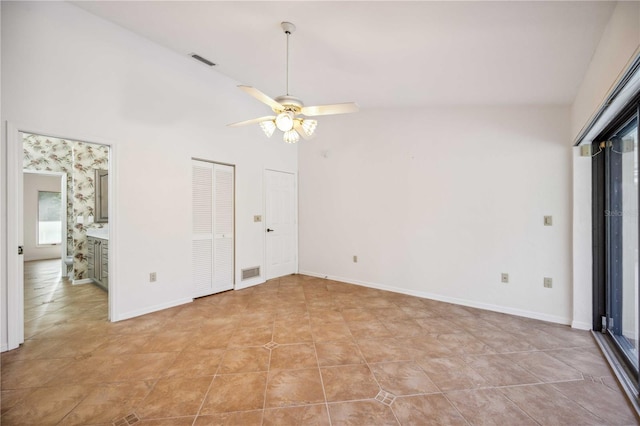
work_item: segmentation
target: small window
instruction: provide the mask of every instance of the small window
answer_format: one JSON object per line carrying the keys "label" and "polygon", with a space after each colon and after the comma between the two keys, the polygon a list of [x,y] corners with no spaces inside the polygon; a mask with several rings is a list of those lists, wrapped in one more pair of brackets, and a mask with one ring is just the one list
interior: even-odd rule
{"label": "small window", "polygon": [[62,208],[60,192],[38,191],[38,245],[53,245],[62,243],[62,233],[61,214]]}

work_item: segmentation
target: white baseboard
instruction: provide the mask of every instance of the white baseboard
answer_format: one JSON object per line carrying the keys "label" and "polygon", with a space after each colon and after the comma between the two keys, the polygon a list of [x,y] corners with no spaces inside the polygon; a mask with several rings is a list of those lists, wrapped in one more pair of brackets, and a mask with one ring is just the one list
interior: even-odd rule
{"label": "white baseboard", "polygon": [[2,344],[0,347],[0,352],[4,352],[8,351],[8,345],[6,344]]}
{"label": "white baseboard", "polygon": [[236,290],[240,290],[255,286],[267,282],[261,277],[255,277],[257,278],[246,280],[236,284],[234,289]]}
{"label": "white baseboard", "polygon": [[579,321],[572,321],[571,323],[571,327],[576,329],[583,330],[590,330],[593,328],[592,327],[591,323]]}
{"label": "white baseboard", "polygon": [[151,313],[166,309],[185,304],[193,302],[193,298],[184,298],[165,303],[152,306],[118,315],[110,321],[115,322],[125,320]]}
{"label": "white baseboard", "polygon": [[473,301],[464,299],[450,297],[437,294],[406,289],[374,283],[357,280],[308,271],[300,271],[299,274],[312,276],[320,278],[324,278],[356,285],[403,294],[469,307],[518,316],[566,325],[571,325],[571,319],[552,315],[530,311]]}
{"label": "white baseboard", "polygon": [[89,278],[84,278],[86,279],[76,280],[72,280],[72,285],[79,285],[93,283],[93,279]]}

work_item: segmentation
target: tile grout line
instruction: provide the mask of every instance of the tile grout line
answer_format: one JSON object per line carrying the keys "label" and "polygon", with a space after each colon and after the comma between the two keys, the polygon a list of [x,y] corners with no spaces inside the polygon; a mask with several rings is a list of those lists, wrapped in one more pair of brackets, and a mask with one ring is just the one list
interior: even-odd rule
{"label": "tile grout line", "polygon": [[[352,334],[352,339],[356,346],[361,356],[374,379],[378,385],[379,390],[378,395],[383,389],[374,373],[369,364],[368,359],[364,355],[356,339]],[[390,410],[398,425],[402,424],[399,419],[395,411],[392,406],[396,399],[390,404],[388,406]],[[379,402],[374,395],[372,399]],[[383,328],[385,323],[382,323]],[[398,397],[394,395],[396,398]]]}
{"label": "tile grout line", "polygon": [[[193,421],[192,426],[195,426],[196,421],[200,415],[205,402],[210,392],[214,382],[217,376],[221,366],[224,359],[224,355],[225,355],[227,351],[227,347],[226,346],[223,353],[222,353],[220,361],[218,365],[207,390],[204,395]],[[202,328],[200,326],[199,330]]]}
{"label": "tile grout line", "polygon": [[527,411],[514,401],[507,395],[505,395],[502,391],[501,393],[502,395],[513,404],[528,417],[537,424],[540,425],[542,424],[539,422],[528,413]]}
{"label": "tile grout line", "polygon": [[472,424],[463,414],[454,403],[450,400],[446,394],[442,393],[442,395],[445,399],[459,415],[460,415],[467,425],[471,426]]}
{"label": "tile grout line", "polygon": [[[273,351],[274,348],[269,348],[269,355],[268,359],[266,376],[265,381],[263,396],[263,404],[261,412],[261,419],[260,423],[263,424],[264,422],[264,418],[266,407],[267,393],[270,375],[270,368]],[[278,314],[276,313],[272,322],[271,339],[268,343],[272,342],[276,343],[278,342],[274,342],[275,329],[276,321]]]}
{"label": "tile grout line", "polygon": [[319,362],[319,358],[317,352],[316,342],[314,340],[312,343],[313,345],[316,362],[318,370],[318,373],[320,377],[320,382],[322,389],[324,398],[324,402],[325,410],[326,410],[329,421],[329,426],[331,426],[332,422],[330,413],[329,408],[324,382],[321,369]]}

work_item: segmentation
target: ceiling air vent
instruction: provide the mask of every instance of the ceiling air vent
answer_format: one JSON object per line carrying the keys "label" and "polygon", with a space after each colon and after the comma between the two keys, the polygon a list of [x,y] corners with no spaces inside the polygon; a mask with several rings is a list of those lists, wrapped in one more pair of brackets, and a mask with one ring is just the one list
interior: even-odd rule
{"label": "ceiling air vent", "polygon": [[261,267],[257,266],[255,267],[244,269],[242,269],[242,278],[240,279],[244,280],[259,276],[260,276],[260,268]]}
{"label": "ceiling air vent", "polygon": [[211,67],[216,65],[216,64],[201,56],[197,54],[193,53],[192,55],[191,53],[191,57]]}

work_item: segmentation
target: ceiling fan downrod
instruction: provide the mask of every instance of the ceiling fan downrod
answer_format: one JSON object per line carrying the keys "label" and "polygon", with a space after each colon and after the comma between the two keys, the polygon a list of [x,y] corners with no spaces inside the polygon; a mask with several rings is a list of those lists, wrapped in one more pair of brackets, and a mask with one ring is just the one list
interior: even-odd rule
{"label": "ceiling fan downrod", "polygon": [[281,22],[281,26],[283,30],[286,35],[286,95],[288,96],[290,95],[289,90],[289,36],[297,29],[293,23],[284,21],[286,22]]}

